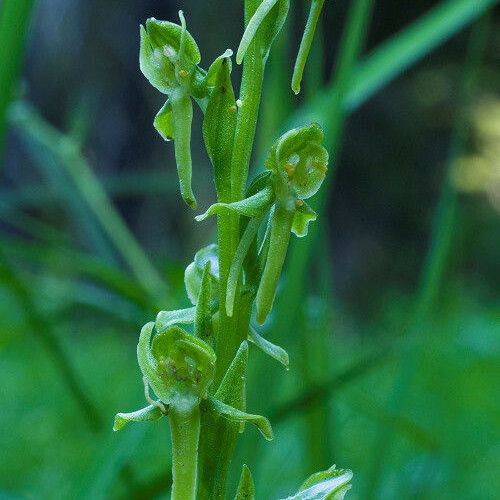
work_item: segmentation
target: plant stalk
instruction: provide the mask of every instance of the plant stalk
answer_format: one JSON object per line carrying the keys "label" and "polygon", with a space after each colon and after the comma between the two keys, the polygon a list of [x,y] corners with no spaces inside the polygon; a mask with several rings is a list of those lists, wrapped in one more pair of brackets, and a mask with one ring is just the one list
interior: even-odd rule
{"label": "plant stalk", "polygon": [[199,404],[183,409],[175,408],[171,406],[168,414],[170,423],[172,446],[172,472],[173,480],[171,498],[173,500],[195,500],[196,496],[198,455],[198,446],[200,431],[200,413]]}

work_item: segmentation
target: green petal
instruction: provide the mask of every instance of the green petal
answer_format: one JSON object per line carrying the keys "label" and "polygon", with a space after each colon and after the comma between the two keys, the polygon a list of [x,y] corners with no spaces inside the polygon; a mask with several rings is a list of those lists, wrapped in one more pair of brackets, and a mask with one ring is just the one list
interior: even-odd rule
{"label": "green petal", "polygon": [[221,402],[213,397],[209,397],[208,401],[209,403],[210,409],[231,421],[243,423],[248,422],[256,426],[264,437],[268,440],[273,440],[273,434],[271,425],[268,419],[262,416],[258,415],[249,414]]}
{"label": "green petal", "polygon": [[263,352],[279,362],[288,370],[289,366],[289,355],[284,349],[279,346],[272,343],[260,335],[250,326],[249,332],[248,339],[255,345],[263,351]]}
{"label": "green petal", "polygon": [[[183,29],[180,25],[167,21],[157,20],[154,18],[149,18],[146,22],[146,31],[149,36],[151,45],[156,48],[162,48],[167,45],[177,51],[180,49],[181,37],[183,33]],[[201,61],[201,57],[199,49],[192,35],[187,31],[185,31],[184,49],[186,57],[194,64],[198,64]]]}
{"label": "green petal", "polygon": [[156,386],[157,378],[154,383],[150,381],[150,385],[163,402],[170,405],[182,404],[189,399],[201,399],[206,397],[208,388],[212,381],[215,373],[215,354],[213,350],[206,342],[191,335],[176,326],[173,326],[153,338],[151,345],[151,352],[157,364],[157,374],[160,378],[162,384],[158,391]]}
{"label": "green petal", "polygon": [[160,311],[156,317],[155,326],[157,332],[161,333],[171,326],[178,324],[193,324],[195,320],[196,308],[194,307],[184,309],[168,311]]}
{"label": "green petal", "polygon": [[120,413],[116,414],[113,429],[113,431],[118,431],[122,429],[126,425],[131,422],[139,422],[154,421],[160,419],[163,415],[159,407],[154,405],[150,405],[146,407],[141,409],[134,412],[126,413]]}
{"label": "green petal", "polygon": [[174,129],[172,119],[172,106],[169,100],[167,100],[163,107],[160,110],[155,117],[153,124],[155,128],[163,139],[166,141],[170,141],[174,140]]}
{"label": "green petal", "polygon": [[307,203],[303,202],[297,209],[294,215],[291,231],[298,237],[305,237],[308,233],[308,229],[309,223],[316,220],[317,216],[316,212],[307,204]]}
{"label": "green petal", "polygon": [[291,194],[300,199],[307,199],[314,195],[319,189],[326,175],[328,162],[328,152],[321,144],[323,140],[323,133],[321,127],[317,124],[313,124],[293,129],[282,135],[274,144],[266,161],[266,167],[276,173],[275,182],[275,188],[278,198],[283,198]]}
{"label": "green petal", "polygon": [[187,294],[192,304],[196,305],[200,291],[203,273],[205,266],[208,261],[210,262],[210,270],[212,278],[212,299],[217,301],[218,297],[219,266],[218,253],[218,248],[215,243],[203,248],[196,253],[193,262],[187,266],[184,276],[184,281]]}
{"label": "green petal", "polygon": [[217,203],[209,207],[209,209],[203,214],[195,217],[196,221],[201,221],[215,214],[223,213],[224,211],[231,212],[248,217],[262,217],[271,207],[274,200],[274,194],[271,187],[266,187],[249,198],[231,203]]}

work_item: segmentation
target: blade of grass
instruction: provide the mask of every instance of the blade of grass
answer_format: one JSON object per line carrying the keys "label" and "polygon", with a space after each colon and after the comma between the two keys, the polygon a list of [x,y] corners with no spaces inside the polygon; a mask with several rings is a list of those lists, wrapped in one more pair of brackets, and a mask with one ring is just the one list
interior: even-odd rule
{"label": "blade of grass", "polygon": [[[104,188],[111,198],[116,198],[138,196],[145,196],[167,194],[174,192],[175,182],[176,179],[172,173],[167,171],[153,171],[125,172],[118,175],[111,175],[103,178],[101,182]],[[0,189],[0,200],[6,204],[11,208],[28,208],[41,207],[56,203],[57,197],[54,192],[47,190],[41,190],[39,185],[35,185],[31,184],[14,188],[8,188]],[[0,214],[3,208],[0,204]]]}
{"label": "blade of grass", "polygon": [[[499,0],[444,0],[384,43],[381,44],[359,63],[351,76],[342,104],[350,112],[355,111],[377,92],[430,52],[445,42],[453,35],[473,22],[490,7],[497,4]],[[318,93],[315,99],[299,107],[296,111],[283,125],[283,130],[308,121],[316,121],[323,125],[327,123],[330,116],[330,103],[336,100],[337,89],[335,80],[322,91]]]}
{"label": "blade of grass", "polygon": [[75,184],[80,194],[87,204],[104,230],[134,274],[137,280],[147,292],[158,298],[165,295],[166,286],[162,278],[154,267],[112,203],[90,166],[82,156],[76,143],[69,137],[63,134],[50,125],[37,113],[26,104],[16,103],[11,112],[11,120],[23,133],[34,139],[44,146],[59,160]]}
{"label": "blade of grass", "polygon": [[498,2],[498,0],[447,0],[440,3],[407,28],[395,36],[369,55],[353,74],[351,91],[347,94],[346,105],[348,109],[355,109],[368,99],[376,92],[428,53],[475,20],[490,7]]}
{"label": "blade of grass", "polygon": [[38,241],[34,242],[24,241],[18,238],[11,238],[2,236],[0,243],[5,254],[13,258],[24,260],[32,264],[35,263],[43,266],[45,270],[50,271],[67,279],[74,278],[90,279],[92,283],[102,285],[122,298],[130,301],[137,305],[144,311],[156,312],[150,309],[149,299],[137,287],[134,280],[119,269],[100,258],[79,251],[73,248],[58,247],[50,243],[46,245]]}
{"label": "blade of grass", "polygon": [[0,6],[0,59],[1,63],[0,68],[0,165],[2,164],[5,136],[7,127],[6,115],[8,106],[13,96],[16,83],[18,79],[24,57],[24,53],[26,37],[29,27],[34,0],[4,0]]}
{"label": "blade of grass", "polygon": [[9,291],[15,296],[26,312],[29,331],[38,339],[52,359],[59,370],[63,381],[78,406],[85,421],[94,432],[102,428],[102,418],[92,401],[87,395],[80,382],[79,376],[75,371],[69,358],[60,343],[54,331],[52,323],[40,312],[32,297],[30,288],[21,278],[18,272],[14,271],[4,257],[0,246],[0,281],[4,283],[9,287]]}
{"label": "blade of grass", "polygon": [[[442,288],[448,261],[457,227],[458,198],[451,181],[451,168],[455,160],[465,152],[470,125],[466,115],[478,79],[482,56],[485,50],[490,16],[485,15],[474,27],[470,36],[456,117],[453,129],[449,153],[441,195],[438,203],[430,240],[429,250],[425,259],[416,296],[414,309],[407,334],[411,338],[420,337],[420,341],[406,354],[391,394],[388,406],[390,413],[405,414],[409,401],[411,388],[426,345],[421,338],[425,331],[425,325],[429,320],[432,310]],[[379,485],[394,445],[393,434],[385,427],[380,429],[375,441],[371,463],[372,467],[368,478],[367,487],[364,497],[369,499],[378,497]]]}
{"label": "blade of grass", "polygon": [[62,227],[66,223],[77,229],[78,238],[84,246],[88,248],[94,253],[112,262],[119,263],[113,247],[99,225],[95,223],[95,218],[88,208],[86,203],[79,195],[75,187],[65,172],[61,172],[60,162],[45,148],[37,142],[27,137],[23,137],[26,144],[25,150],[31,158],[34,166],[43,177],[45,190],[55,195],[58,202],[58,207],[64,207],[64,216],[60,221]]}

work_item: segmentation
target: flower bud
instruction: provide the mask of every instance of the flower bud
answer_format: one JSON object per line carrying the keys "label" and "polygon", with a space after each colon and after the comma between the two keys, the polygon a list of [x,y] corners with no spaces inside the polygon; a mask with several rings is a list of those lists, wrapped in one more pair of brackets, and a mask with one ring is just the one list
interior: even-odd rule
{"label": "flower bud", "polygon": [[155,335],[151,341],[153,330],[153,323],[149,323],[142,329],[137,350],[139,366],[149,384],[162,402],[180,409],[199,404],[200,400],[207,397],[208,388],[212,381],[215,373],[215,354],[212,348],[202,340],[193,336],[176,326],[171,327],[162,333]]}

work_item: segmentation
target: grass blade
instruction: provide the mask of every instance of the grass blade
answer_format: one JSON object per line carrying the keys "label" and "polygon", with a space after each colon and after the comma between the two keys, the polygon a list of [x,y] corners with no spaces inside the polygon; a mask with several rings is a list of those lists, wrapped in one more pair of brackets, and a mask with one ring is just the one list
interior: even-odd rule
{"label": "grass blade", "polygon": [[24,133],[40,143],[59,159],[77,187],[80,194],[94,214],[96,218],[128,265],[145,290],[150,292],[155,296],[162,296],[165,292],[165,285],[157,270],[155,269],[116,209],[89,165],[80,153],[78,146],[71,138],[63,134],[44,121],[43,118],[25,104],[18,103],[12,109],[12,121]]}
{"label": "grass blade", "polygon": [[[479,76],[480,64],[487,40],[489,16],[485,16],[475,27],[470,38],[457,114],[453,131],[446,173],[440,199],[438,204],[428,252],[423,267],[413,313],[407,335],[411,338],[422,335],[426,330],[424,326],[438,297],[444,278],[447,262],[451,252],[453,238],[456,231],[458,202],[456,193],[451,183],[451,168],[456,158],[464,152],[469,131],[469,123],[465,114]],[[408,404],[412,385],[426,342],[421,340],[407,354],[396,379],[388,406],[389,412],[403,415]],[[385,427],[380,429],[373,448],[372,465],[364,498],[376,498],[380,483],[394,444],[393,433]]]}

